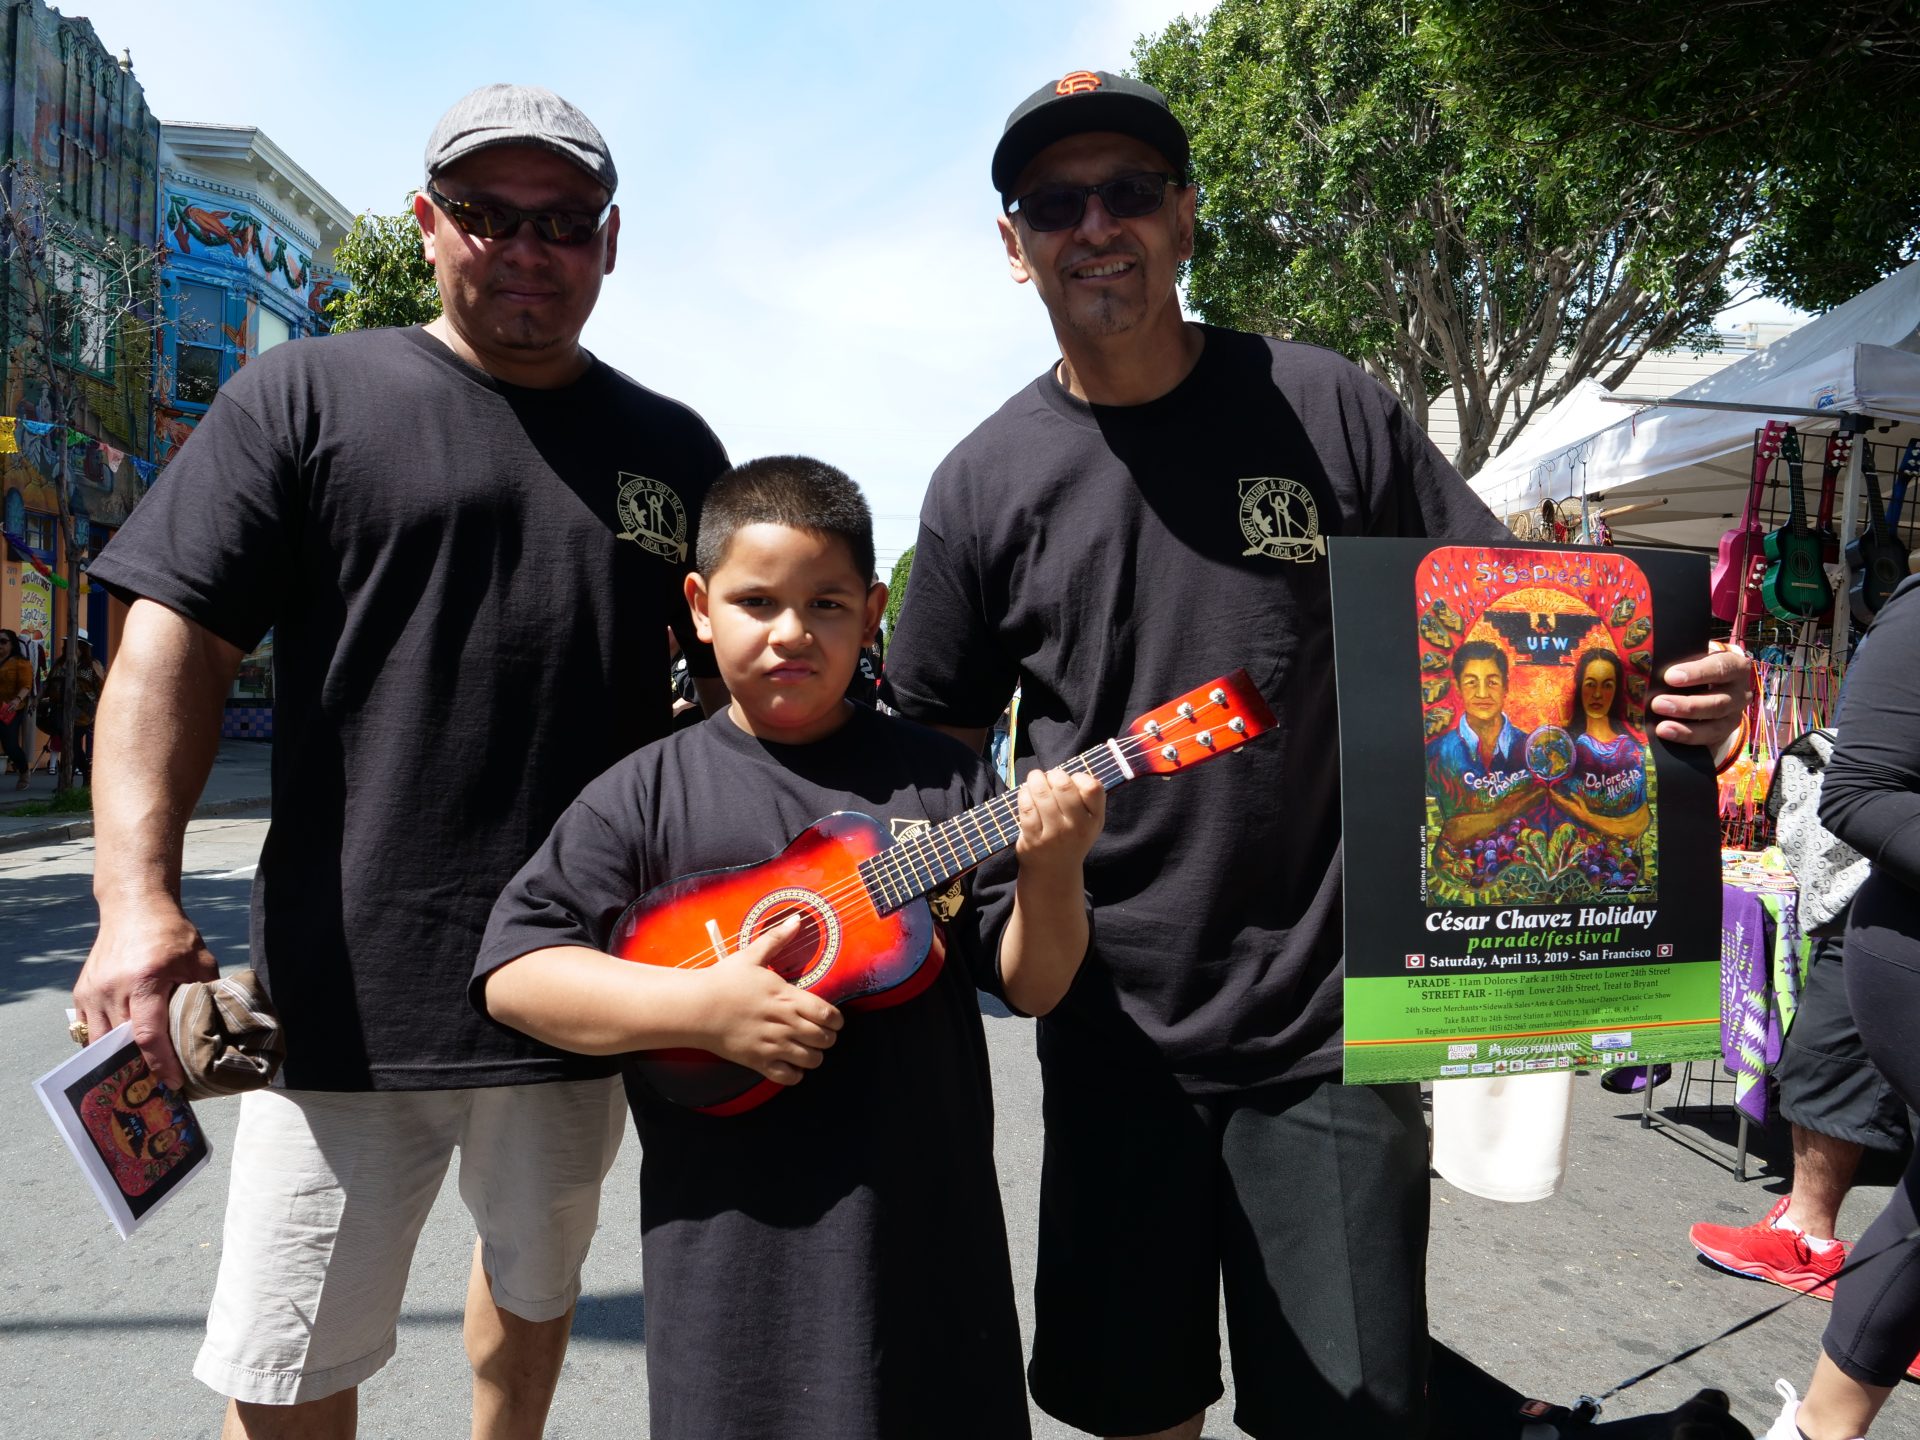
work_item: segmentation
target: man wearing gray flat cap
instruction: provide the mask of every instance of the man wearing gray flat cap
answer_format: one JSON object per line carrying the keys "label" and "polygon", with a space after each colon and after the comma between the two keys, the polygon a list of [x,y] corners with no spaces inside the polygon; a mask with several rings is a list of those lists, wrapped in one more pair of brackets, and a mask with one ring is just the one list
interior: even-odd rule
{"label": "man wearing gray flat cap", "polygon": [[273,815],[255,879],[250,958],[283,1022],[287,1054],[275,1087],[242,1097],[219,1278],[195,1375],[229,1398],[224,1437],[351,1437],[359,1389],[389,1358],[413,1248],[457,1148],[461,1194],[478,1228],[464,1330],[474,1381],[473,1435],[494,1440],[540,1434],[559,1374],[603,1182],[625,1125],[613,1064],[559,1052],[485,1020],[465,996],[491,903],[588,780],[670,727],[667,634],[673,628],[697,678],[716,673],[681,598],[700,502],[725,453],[697,415],[615,373],[579,343],[617,249],[616,171],[600,131],[561,96],[530,86],[490,85],[455,103],[432,133],[415,213],[444,309],[434,323],[276,346],[227,382],[159,485],[97,560],[93,575],[130,608],[97,723],[96,881],[102,924],[74,997],[93,1034],[128,1019],[155,1074],[179,1081],[166,1023],[169,992],[217,967],[178,894],[184,827],[214,755],[223,700],[240,660],[270,628],[277,637]]}

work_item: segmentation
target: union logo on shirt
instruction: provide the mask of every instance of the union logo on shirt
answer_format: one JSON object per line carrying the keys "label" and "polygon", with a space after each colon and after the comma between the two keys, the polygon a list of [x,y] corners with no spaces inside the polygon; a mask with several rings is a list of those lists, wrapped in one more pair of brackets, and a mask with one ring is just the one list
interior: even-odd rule
{"label": "union logo on shirt", "polygon": [[1325,555],[1326,549],[1313,496],[1305,484],[1289,478],[1267,476],[1243,479],[1239,482],[1240,500],[1239,523],[1248,545],[1242,556],[1262,556],[1304,564]]}
{"label": "union logo on shirt", "polygon": [[[949,922],[958,915],[964,904],[964,896],[961,880],[957,878],[945,888],[937,893],[928,896],[929,905],[936,919],[943,923]],[[896,817],[890,820],[891,833],[896,841],[904,835],[927,826],[930,822]]]}
{"label": "union logo on shirt", "polygon": [[623,528],[619,538],[633,541],[649,552],[678,563],[685,563],[688,554],[687,513],[682,500],[670,486],[646,476],[621,472],[615,511]]}

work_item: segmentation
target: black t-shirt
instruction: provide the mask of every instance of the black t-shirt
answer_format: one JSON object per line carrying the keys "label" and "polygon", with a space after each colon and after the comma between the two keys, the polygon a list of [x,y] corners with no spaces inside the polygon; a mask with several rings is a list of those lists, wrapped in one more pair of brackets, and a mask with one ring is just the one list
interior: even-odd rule
{"label": "black t-shirt", "polygon": [[[992,1149],[992,1095],[974,981],[997,989],[993,956],[1013,898],[1011,852],[1002,852],[942,899],[946,958],[932,986],[893,1008],[852,1012],[821,1067],[757,1108],[728,1118],[703,1115],[663,1102],[634,1074],[626,1081],[643,1147],[641,1194],[652,1434],[706,1440],[1024,1437],[1028,1432],[1019,1338]],[[483,1005],[485,975],[516,957],[553,944],[606,949],[617,918],[633,899],[673,877],[766,860],[814,821],[838,810],[859,810],[894,830],[946,819],[989,798],[997,786],[981,759],[939,734],[851,704],[848,723],[818,744],[794,747],[765,743],[742,732],[726,712],[628,758],[592,784],[499,899],[474,973],[473,1000]]]}
{"label": "black t-shirt", "polygon": [[882,698],[914,720],[989,727],[1020,683],[1020,767],[1055,764],[1121,731],[1135,716],[1236,667],[1245,667],[1279,719],[1270,733],[1188,775],[1115,793],[1087,870],[1095,907],[1094,950],[1066,1001],[1041,1023],[1048,1054],[1120,1055],[1144,1036],[1191,1092],[1207,1094],[1339,1071],[1341,884],[1338,757],[1326,535],[1496,539],[1508,535],[1385,389],[1334,353],[1206,326],[1204,350],[1193,372],[1167,396],[1136,407],[1087,406],[1043,374],[961,443],[935,473],[924,505],[910,583],[890,650]]}
{"label": "black t-shirt", "polygon": [[422,329],[365,332],[278,346],[224,385],[193,436],[91,569],[120,596],[156,600],[245,650],[275,631],[274,815],[255,879],[250,955],[284,1021],[289,1053],[277,1084],[331,1090],[454,1088],[612,1073],[609,1065],[560,1053],[486,1022],[463,1001],[467,979],[491,903],[584,783],[668,727],[666,626],[672,622],[699,673],[713,673],[711,650],[695,641],[680,590],[704,488],[726,463],[721,446],[696,415],[596,362],[579,381],[555,391],[510,387],[463,363]]}
{"label": "black t-shirt", "polygon": [[1833,834],[1872,860],[1872,868],[1849,910],[1848,946],[1861,945],[1867,953],[1910,967],[1920,966],[1920,576],[1910,576],[1897,587],[1874,619],[1849,668],[1838,717],[1836,745],[1822,782],[1819,819]]}

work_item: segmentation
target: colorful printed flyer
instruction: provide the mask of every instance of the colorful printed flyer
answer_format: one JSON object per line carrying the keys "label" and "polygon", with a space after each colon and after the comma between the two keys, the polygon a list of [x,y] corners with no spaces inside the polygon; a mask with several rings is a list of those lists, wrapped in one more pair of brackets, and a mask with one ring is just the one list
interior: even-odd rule
{"label": "colorful printed flyer", "polygon": [[1345,1079],[1355,1084],[1713,1058],[1719,1054],[1719,844],[1711,760],[1699,747],[1672,746],[1653,736],[1648,703],[1666,666],[1707,649],[1706,559],[1664,551],[1444,544],[1426,540],[1333,539],[1331,553],[1342,772],[1346,912]]}
{"label": "colorful printed flyer", "polygon": [[123,1240],[206,1164],[212,1152],[188,1102],[154,1079],[131,1037],[131,1025],[121,1024],[36,1080],[35,1089]]}

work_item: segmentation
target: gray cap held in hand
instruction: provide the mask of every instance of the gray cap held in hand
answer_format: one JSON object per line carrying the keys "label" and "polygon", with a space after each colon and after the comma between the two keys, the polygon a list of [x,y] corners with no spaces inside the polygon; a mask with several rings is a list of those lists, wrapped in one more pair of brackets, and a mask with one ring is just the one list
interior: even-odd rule
{"label": "gray cap held in hand", "polygon": [[491,84],[474,90],[451,106],[437,123],[425,151],[426,176],[431,179],[462,158],[485,149],[509,145],[532,146],[548,150],[567,159],[605,187],[610,196],[617,186],[617,172],[601,133],[582,112],[554,92],[538,86]]}

